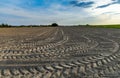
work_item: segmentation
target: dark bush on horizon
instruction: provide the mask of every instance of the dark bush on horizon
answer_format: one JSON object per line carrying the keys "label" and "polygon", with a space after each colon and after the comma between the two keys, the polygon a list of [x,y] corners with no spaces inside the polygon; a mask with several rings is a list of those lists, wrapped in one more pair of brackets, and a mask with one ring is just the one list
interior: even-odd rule
{"label": "dark bush on horizon", "polygon": [[55,27],[59,25],[57,23],[53,23],[52,22],[51,26]]}
{"label": "dark bush on horizon", "polygon": [[86,26],[91,26],[88,24],[86,24]]}

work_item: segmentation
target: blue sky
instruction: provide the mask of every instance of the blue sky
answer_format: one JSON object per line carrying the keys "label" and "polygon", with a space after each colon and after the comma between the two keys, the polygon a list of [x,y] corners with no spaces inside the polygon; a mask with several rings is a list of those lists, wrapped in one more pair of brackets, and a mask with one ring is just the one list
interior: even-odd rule
{"label": "blue sky", "polygon": [[50,24],[54,22],[55,22],[62,25],[67,25],[90,24],[119,24],[120,16],[120,0],[1,0],[0,3],[0,23],[6,23],[14,25],[18,25],[25,24],[23,25],[36,24]]}

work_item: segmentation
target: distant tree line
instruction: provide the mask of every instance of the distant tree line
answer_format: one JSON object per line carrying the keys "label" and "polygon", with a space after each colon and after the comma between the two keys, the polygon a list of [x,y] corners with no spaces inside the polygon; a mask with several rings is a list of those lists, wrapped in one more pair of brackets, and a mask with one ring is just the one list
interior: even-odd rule
{"label": "distant tree line", "polygon": [[15,26],[7,24],[2,23],[1,25],[0,23],[0,27],[55,27],[60,26],[56,23],[52,23],[51,25],[23,25]]}
{"label": "distant tree line", "polygon": [[[23,25],[15,26],[7,24],[2,23],[1,25],[0,23],[0,27],[55,27],[60,26],[56,23],[52,23],[51,25]],[[88,24],[84,25],[73,25],[71,26],[76,26],[87,27],[85,26],[89,27],[92,26]]]}
{"label": "distant tree line", "polygon": [[11,27],[11,25],[6,24],[2,23],[0,26],[1,27]]}

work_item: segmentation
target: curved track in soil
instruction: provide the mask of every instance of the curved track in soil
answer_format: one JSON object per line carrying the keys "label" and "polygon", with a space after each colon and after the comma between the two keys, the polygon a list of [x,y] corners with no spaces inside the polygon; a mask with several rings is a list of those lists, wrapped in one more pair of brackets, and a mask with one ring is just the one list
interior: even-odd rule
{"label": "curved track in soil", "polygon": [[96,28],[74,27],[40,27],[38,28],[4,28],[0,29],[0,78],[120,78],[120,29],[116,29]]}

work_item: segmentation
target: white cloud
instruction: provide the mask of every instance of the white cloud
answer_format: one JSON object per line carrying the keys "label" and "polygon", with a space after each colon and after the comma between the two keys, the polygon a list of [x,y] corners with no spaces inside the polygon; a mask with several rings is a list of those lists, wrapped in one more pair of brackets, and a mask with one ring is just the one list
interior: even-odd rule
{"label": "white cloud", "polygon": [[[88,1],[92,1],[96,4],[93,4],[93,6],[89,8],[82,8],[69,6],[65,6],[61,4],[57,3],[54,3],[49,6],[51,7],[45,8],[40,8],[40,7],[32,9],[28,9],[22,8],[23,7],[16,5],[22,3],[21,2],[20,0],[17,0],[17,1],[10,4],[2,4],[2,6],[0,6],[0,14],[7,14],[4,16],[0,16],[1,20],[0,21],[1,23],[4,22],[11,24],[51,24],[53,22],[57,22],[61,24],[88,24],[86,23],[93,24],[104,24],[115,23],[119,23],[120,18],[120,14],[114,14],[116,13],[120,13],[120,11],[117,9],[120,8],[120,4],[114,4],[104,8],[97,8],[95,7],[107,4],[112,3],[112,0],[85,0]],[[12,15],[11,16],[11,17],[8,16],[6,15]],[[12,17],[12,16],[17,16],[19,17]],[[15,5],[13,5],[14,3]],[[20,17],[22,18],[19,18]]]}

